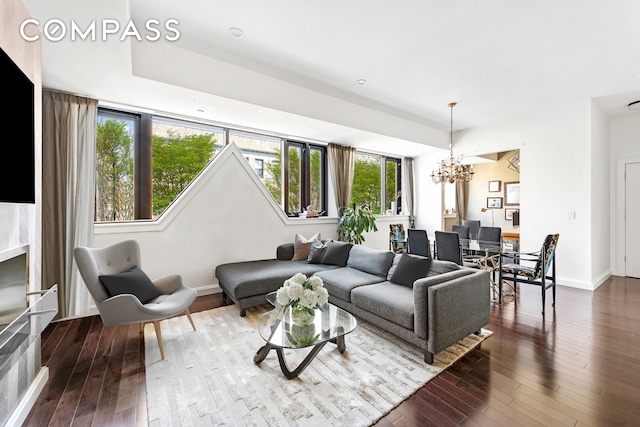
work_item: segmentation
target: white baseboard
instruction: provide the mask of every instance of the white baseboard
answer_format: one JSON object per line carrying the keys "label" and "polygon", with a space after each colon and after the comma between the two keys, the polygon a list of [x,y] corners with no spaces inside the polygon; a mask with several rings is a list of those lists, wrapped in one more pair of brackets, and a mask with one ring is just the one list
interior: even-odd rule
{"label": "white baseboard", "polygon": [[5,425],[5,426],[18,427],[22,425],[43,389],[49,377],[49,367],[41,367],[39,372]]}
{"label": "white baseboard", "polygon": [[213,294],[220,293],[223,291],[222,290],[218,284],[213,284],[215,285],[208,285],[201,287],[195,288],[198,296],[208,295]]}
{"label": "white baseboard", "polygon": [[577,281],[558,277],[557,280],[558,285],[566,286],[581,289],[589,290],[593,291],[603,284],[612,274],[610,270],[609,270],[592,282],[582,281]]}

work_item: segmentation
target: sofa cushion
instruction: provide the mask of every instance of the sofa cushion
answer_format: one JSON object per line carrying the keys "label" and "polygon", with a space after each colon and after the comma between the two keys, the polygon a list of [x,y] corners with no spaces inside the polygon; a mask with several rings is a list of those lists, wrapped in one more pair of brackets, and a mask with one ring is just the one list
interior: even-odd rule
{"label": "sofa cushion", "polygon": [[360,245],[354,245],[350,250],[347,262],[347,266],[366,272],[377,275],[385,278],[394,259],[395,255],[392,251],[377,250]]}
{"label": "sofa cushion", "polygon": [[327,243],[327,248],[324,256],[322,262],[324,264],[328,264],[342,266],[346,266],[348,261],[349,253],[353,245],[350,243],[332,240]]}
{"label": "sofa cushion", "polygon": [[412,287],[415,280],[426,277],[426,275],[430,267],[431,259],[419,256],[414,256],[406,253],[402,254],[401,258],[390,280],[390,282],[407,286]]}
{"label": "sofa cushion", "polygon": [[327,247],[327,243],[325,243],[315,238],[311,245],[309,255],[307,259],[309,263],[317,264],[322,263],[322,261],[326,252]]}
{"label": "sofa cushion", "polygon": [[385,280],[378,276],[349,267],[343,267],[330,270],[326,270],[315,273],[315,275],[323,279],[324,285],[330,296],[335,297],[347,302],[351,302],[351,291],[357,287],[380,282]]}
{"label": "sofa cushion", "polygon": [[390,280],[392,276],[396,269],[399,262],[402,257],[402,253],[398,253],[400,254],[395,254],[393,261],[387,275],[387,280]]}
{"label": "sofa cushion", "polygon": [[279,260],[290,260],[293,258],[294,252],[294,244],[292,243],[286,243],[278,246],[276,250],[276,258]]}
{"label": "sofa cushion", "polygon": [[414,303],[413,290],[406,286],[385,281],[380,283],[356,288],[351,293],[352,302],[355,306],[408,329],[414,330]]}
{"label": "sofa cushion", "polygon": [[308,239],[300,234],[295,234],[294,241],[294,254],[292,260],[307,260],[312,242],[316,239],[320,241],[320,234],[319,232]]}
{"label": "sofa cushion", "polygon": [[135,296],[144,304],[159,296],[160,293],[151,280],[138,266],[134,266],[129,270],[124,272],[108,275],[100,275],[99,279],[105,288],[110,297],[122,294],[131,294]]}
{"label": "sofa cushion", "polygon": [[257,295],[263,295],[276,290],[282,286],[283,282],[297,273],[302,273],[309,276],[318,271],[338,268],[336,266],[319,264],[310,264],[305,261],[261,260],[223,264],[216,267],[216,274],[222,288],[236,299],[246,298]]}

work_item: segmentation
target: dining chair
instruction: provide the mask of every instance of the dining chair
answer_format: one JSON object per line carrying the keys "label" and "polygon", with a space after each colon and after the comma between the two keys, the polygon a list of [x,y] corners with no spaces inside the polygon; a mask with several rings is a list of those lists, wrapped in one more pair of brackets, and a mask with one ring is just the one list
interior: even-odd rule
{"label": "dining chair", "polygon": [[459,235],[460,239],[469,239],[470,237],[470,229],[468,225],[463,225],[454,224],[452,227],[451,231],[456,233]]}
{"label": "dining chair", "polygon": [[435,253],[438,260],[450,261],[463,266],[462,250],[459,235],[453,232],[439,231],[435,231]]}
{"label": "dining chair", "polygon": [[469,234],[471,239],[477,239],[479,234],[479,230],[481,226],[481,221],[479,220],[462,220],[462,225],[465,225],[469,227]]}
{"label": "dining chair", "polygon": [[390,224],[390,248],[393,252],[397,253],[401,253],[406,251],[407,240],[403,224]]}
{"label": "dining chair", "polygon": [[[485,242],[495,242],[497,248],[501,246],[502,238],[502,232],[501,227],[495,227],[481,226],[479,230],[478,240]],[[500,253],[500,250],[489,250],[489,254],[496,255]]]}
{"label": "dining chair", "polygon": [[478,240],[484,241],[495,242],[501,242],[502,239],[501,234],[502,232],[501,227],[495,227],[481,226],[479,230],[478,236]]}
{"label": "dining chair", "polygon": [[407,233],[408,244],[407,246],[409,255],[410,254],[423,256],[428,258],[432,258],[429,238],[426,230],[422,229],[408,228]]}
{"label": "dining chair", "polygon": [[162,359],[165,359],[160,323],[161,320],[185,313],[194,331],[195,326],[188,307],[195,301],[197,294],[196,290],[182,284],[181,276],[177,274],[170,274],[151,281],[141,269],[140,245],[136,239],[126,239],[101,248],[79,247],[74,248],[74,259],[83,280],[88,289],[105,326],[115,326],[106,344],[103,356],[107,356],[117,331],[124,325],[140,323],[141,327],[146,323],[153,323]]}
{"label": "dining chair", "polygon": [[[540,286],[542,291],[542,314],[544,317],[545,311],[545,303],[546,291],[551,287],[553,300],[552,306],[555,307],[556,291],[556,265],[555,252],[560,234],[550,234],[546,236],[540,251],[527,253],[520,252],[500,254],[499,285],[499,299],[501,303],[503,281],[512,281],[514,292],[516,292],[516,283],[522,283]],[[521,264],[523,261],[529,264]]]}

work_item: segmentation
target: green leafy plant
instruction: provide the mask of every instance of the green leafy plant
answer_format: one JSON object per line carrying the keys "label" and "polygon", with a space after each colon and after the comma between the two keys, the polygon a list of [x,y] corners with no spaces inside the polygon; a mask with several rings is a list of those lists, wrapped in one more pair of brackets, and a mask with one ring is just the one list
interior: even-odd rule
{"label": "green leafy plant", "polygon": [[364,232],[373,231],[377,231],[376,220],[375,216],[371,210],[367,205],[362,205],[358,206],[354,204],[353,207],[344,208],[339,223],[338,230],[339,240],[356,244],[360,244],[365,241],[363,234]]}

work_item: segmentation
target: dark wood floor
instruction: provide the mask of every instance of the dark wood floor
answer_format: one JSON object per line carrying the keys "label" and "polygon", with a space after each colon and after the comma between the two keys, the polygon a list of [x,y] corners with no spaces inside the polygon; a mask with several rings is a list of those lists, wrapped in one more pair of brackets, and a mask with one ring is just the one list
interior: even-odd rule
{"label": "dark wood floor", "polygon": [[[539,288],[522,284],[517,298],[508,297],[502,306],[492,305],[491,323],[487,327],[495,333],[466,356],[439,375],[380,421],[378,426],[441,426],[456,425],[511,426],[522,425],[551,426],[555,425],[590,426],[640,425],[640,280],[614,277],[593,292],[559,286],[555,313],[548,305],[546,319],[541,317]],[[50,379],[24,424],[30,426],[127,426],[146,425],[146,409],[144,361],[144,344],[136,325],[118,334],[108,361],[101,356],[110,328],[104,328],[98,316],[53,323],[44,331],[42,339],[42,363],[50,368]],[[219,294],[199,297],[190,310],[195,312],[221,306],[223,302]]]}

